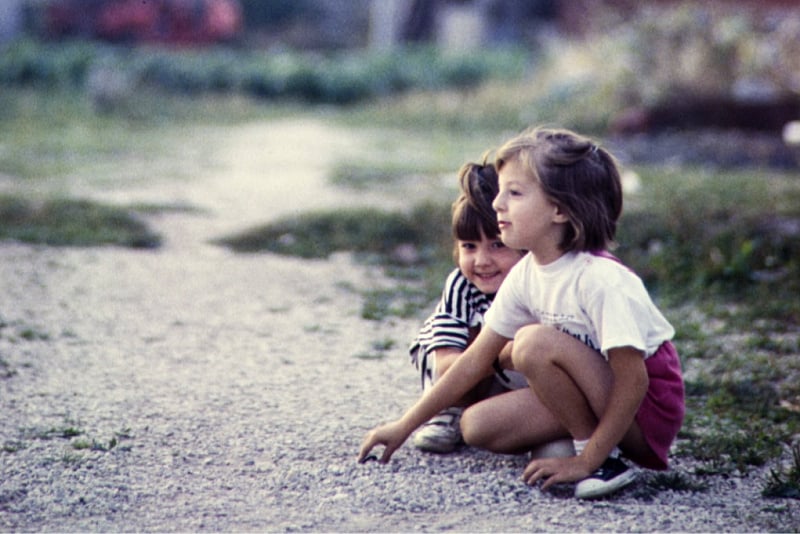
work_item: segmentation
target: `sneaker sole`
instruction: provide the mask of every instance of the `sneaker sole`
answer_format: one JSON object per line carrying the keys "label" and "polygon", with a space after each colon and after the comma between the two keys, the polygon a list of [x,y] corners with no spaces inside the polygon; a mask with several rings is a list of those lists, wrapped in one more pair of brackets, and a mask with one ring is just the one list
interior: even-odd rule
{"label": "sneaker sole", "polygon": [[[605,483],[599,482],[596,484],[583,484],[583,489],[580,482],[575,489],[575,497],[581,499],[591,499],[605,496],[619,490],[633,482],[636,478],[636,473],[631,470],[629,470],[610,481]],[[592,482],[590,479],[583,482]]]}
{"label": "sneaker sole", "polygon": [[457,448],[458,444],[454,443],[448,443],[434,442],[423,439],[413,439],[413,445],[418,449],[427,452],[440,453],[444,454],[452,452]]}

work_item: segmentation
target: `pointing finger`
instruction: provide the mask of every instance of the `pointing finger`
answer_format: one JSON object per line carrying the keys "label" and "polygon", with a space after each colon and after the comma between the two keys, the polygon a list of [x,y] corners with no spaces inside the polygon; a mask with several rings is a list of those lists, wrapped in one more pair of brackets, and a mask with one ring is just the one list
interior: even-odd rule
{"label": "pointing finger", "polygon": [[358,459],[359,463],[363,463],[367,460],[368,456],[372,449],[377,443],[371,432],[365,439],[362,444],[359,454]]}

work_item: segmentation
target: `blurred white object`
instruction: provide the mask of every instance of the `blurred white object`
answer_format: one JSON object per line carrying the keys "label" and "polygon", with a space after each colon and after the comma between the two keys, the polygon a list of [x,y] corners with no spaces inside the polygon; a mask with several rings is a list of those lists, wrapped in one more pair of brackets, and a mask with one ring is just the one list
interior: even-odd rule
{"label": "blurred white object", "polygon": [[634,194],[638,192],[641,188],[641,182],[638,174],[631,170],[626,170],[622,172],[620,179],[621,178],[623,193],[628,194]]}
{"label": "blurred white object", "polygon": [[447,51],[461,53],[477,50],[484,45],[486,30],[486,24],[479,5],[473,5],[469,3],[461,3],[455,4],[451,3],[444,5],[438,17],[438,44]]}
{"label": "blurred white object", "polygon": [[574,456],[575,452],[572,439],[561,439],[552,442],[546,443],[536,448],[531,451],[531,459],[562,457]]}
{"label": "blurred white object", "polygon": [[800,120],[791,121],[786,123],[783,129],[782,135],[784,143],[789,146],[800,146]]}

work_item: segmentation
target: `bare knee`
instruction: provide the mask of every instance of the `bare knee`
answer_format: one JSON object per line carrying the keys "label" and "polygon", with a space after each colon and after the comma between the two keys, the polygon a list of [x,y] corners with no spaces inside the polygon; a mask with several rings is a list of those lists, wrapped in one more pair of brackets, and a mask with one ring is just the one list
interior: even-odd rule
{"label": "bare knee", "polygon": [[497,452],[495,442],[498,436],[495,426],[490,413],[478,404],[466,408],[463,413],[460,421],[460,425],[463,441],[469,446]]}
{"label": "bare knee", "polygon": [[542,325],[529,325],[518,330],[514,340],[512,354],[512,362],[515,369],[530,378],[535,375],[538,368],[550,362],[552,341],[552,335],[559,333],[551,327]]}
{"label": "bare knee", "polygon": [[472,406],[465,409],[460,420],[460,427],[463,439],[466,444],[475,447],[484,448],[485,435],[484,426],[482,423],[483,419],[480,414],[480,410]]}

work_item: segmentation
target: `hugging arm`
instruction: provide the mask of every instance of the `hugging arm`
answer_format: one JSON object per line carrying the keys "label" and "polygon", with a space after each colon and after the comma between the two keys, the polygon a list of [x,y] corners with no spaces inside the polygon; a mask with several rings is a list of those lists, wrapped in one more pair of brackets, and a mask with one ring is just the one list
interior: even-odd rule
{"label": "hugging arm", "polygon": [[488,328],[483,328],[475,340],[450,368],[400,419],[377,427],[369,432],[362,443],[358,458],[359,462],[365,462],[374,446],[383,445],[384,450],[379,462],[386,463],[414,430],[445,408],[453,405],[482,379],[493,373],[492,364],[508,340]]}

